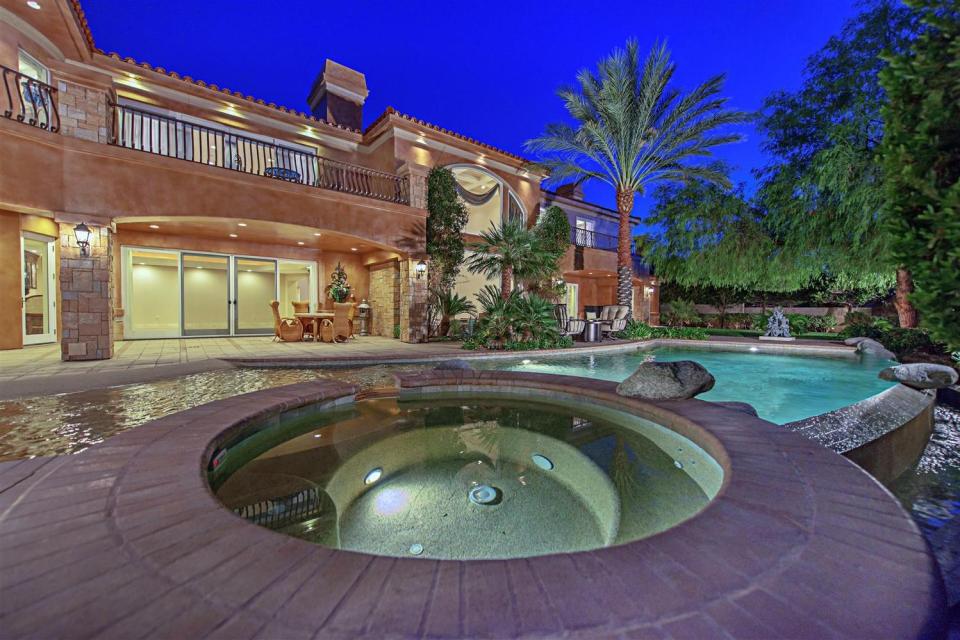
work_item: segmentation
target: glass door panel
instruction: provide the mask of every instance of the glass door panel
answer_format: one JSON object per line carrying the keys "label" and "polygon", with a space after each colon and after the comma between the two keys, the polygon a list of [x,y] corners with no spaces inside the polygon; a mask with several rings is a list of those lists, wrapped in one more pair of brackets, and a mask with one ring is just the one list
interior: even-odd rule
{"label": "glass door panel", "polygon": [[[272,301],[277,299],[277,260],[240,257],[234,257],[235,273],[235,334],[261,334],[270,335],[274,333],[273,313],[270,305]],[[281,308],[281,316],[292,317],[292,309]]]}
{"label": "glass door panel", "polygon": [[178,252],[123,247],[125,287],[123,296],[124,312],[124,336],[130,338],[163,338],[178,337],[180,333],[180,261]]}
{"label": "glass door panel", "polygon": [[53,239],[25,235],[22,239],[23,293],[23,340],[25,344],[34,344],[54,341],[56,332],[55,295],[55,247]]}
{"label": "glass door panel", "polygon": [[181,253],[182,331],[183,336],[197,336],[230,335],[229,311],[229,260],[227,256]]}

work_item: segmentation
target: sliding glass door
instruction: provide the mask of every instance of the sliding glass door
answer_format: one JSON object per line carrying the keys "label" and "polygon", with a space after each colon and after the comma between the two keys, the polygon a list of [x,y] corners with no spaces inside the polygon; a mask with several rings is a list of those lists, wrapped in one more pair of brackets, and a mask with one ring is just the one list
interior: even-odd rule
{"label": "sliding glass door", "polygon": [[271,301],[280,300],[280,314],[287,318],[294,313],[293,302],[308,302],[316,309],[318,275],[316,262],[271,258],[131,247],[122,248],[124,336],[130,339],[244,335],[274,335],[274,324]]}
{"label": "sliding glass door", "polygon": [[240,257],[234,257],[234,333],[241,335],[273,335],[274,327],[271,302],[277,299],[277,261],[272,259]]}
{"label": "sliding glass door", "polygon": [[228,256],[209,254],[181,253],[181,273],[182,311],[181,318],[182,336],[213,336],[230,334],[230,261]]}

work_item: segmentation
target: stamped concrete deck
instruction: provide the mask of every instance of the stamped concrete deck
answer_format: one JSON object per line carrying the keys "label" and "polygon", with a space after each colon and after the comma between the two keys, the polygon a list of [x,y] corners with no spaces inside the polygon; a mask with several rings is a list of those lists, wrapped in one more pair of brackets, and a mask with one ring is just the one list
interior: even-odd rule
{"label": "stamped concrete deck", "polygon": [[343,401],[356,389],[331,381],[301,383],[219,401],[148,423],[74,456],[0,464],[0,633],[3,637],[84,638],[88,637],[223,638],[487,637],[510,638],[760,638],[939,637],[944,630],[945,599],[941,575],[914,523],[878,483],[840,456],[796,434],[747,415],[697,400],[652,404],[617,397],[610,382],[500,372],[432,372],[403,383],[409,388],[497,386],[562,394],[635,412],[683,433],[711,453],[726,470],[724,488],[703,512],[666,533],[628,544],[586,552],[515,560],[462,562],[380,557],[323,548],[249,524],[219,506],[207,487],[204,470],[215,448],[239,431],[309,403]]}

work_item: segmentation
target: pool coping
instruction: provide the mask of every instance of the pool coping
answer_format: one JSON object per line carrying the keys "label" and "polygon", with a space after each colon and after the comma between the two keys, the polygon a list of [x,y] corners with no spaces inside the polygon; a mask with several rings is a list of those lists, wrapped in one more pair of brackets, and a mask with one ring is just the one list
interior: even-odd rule
{"label": "pool coping", "polygon": [[[856,348],[837,343],[817,344],[811,341],[800,343],[775,343],[712,337],[707,340],[696,340],[665,338],[625,341],[609,344],[586,345],[579,342],[569,348],[513,351],[477,351],[465,350],[456,353],[456,358],[466,360],[489,360],[523,358],[531,356],[542,357],[566,356],[571,357],[604,353],[617,353],[651,349],[659,347],[672,347],[740,352],[744,351],[771,354],[810,355],[821,357],[857,357]],[[301,356],[253,357],[225,357],[220,360],[239,367],[260,368],[282,367],[287,368],[315,368],[407,364],[428,364],[451,360],[450,353],[423,357],[382,355],[377,357],[361,356],[332,357],[325,355],[305,358]]]}
{"label": "pool coping", "polygon": [[453,561],[378,557],[320,547],[252,525],[221,507],[209,490],[204,471],[215,449],[237,432],[310,404],[351,402],[358,388],[328,379],[278,387],[210,403],[146,423],[77,455],[0,464],[0,619],[6,637],[141,636],[210,638],[285,637],[626,637],[935,637],[944,630],[946,598],[939,570],[915,523],[880,484],[841,456],[797,434],[740,412],[697,400],[649,403],[617,396],[612,382],[538,374],[491,371],[431,371],[400,380],[405,389],[497,387],[521,391],[526,387],[622,408],[680,431],[717,455],[728,471],[720,494],[704,511],[665,533],[616,547],[515,560]]}

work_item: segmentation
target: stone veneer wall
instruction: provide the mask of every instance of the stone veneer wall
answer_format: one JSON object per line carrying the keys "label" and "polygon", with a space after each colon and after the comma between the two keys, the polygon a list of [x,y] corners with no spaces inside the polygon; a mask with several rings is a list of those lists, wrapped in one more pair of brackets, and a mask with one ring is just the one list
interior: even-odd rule
{"label": "stone veneer wall", "polygon": [[417,280],[414,267],[415,262],[409,259],[401,259],[400,264],[400,294],[401,298],[400,309],[400,336],[402,341],[413,343],[426,342],[428,337],[427,315],[428,297],[428,279],[425,275]]}
{"label": "stone veneer wall", "polygon": [[58,94],[58,105],[61,122],[61,134],[104,144],[109,143],[109,133],[107,103],[107,96],[104,91],[90,88],[61,80],[57,82]]}
{"label": "stone veneer wall", "polygon": [[105,227],[92,227],[89,256],[82,256],[75,240],[73,224],[60,223],[60,258],[59,281],[61,296],[61,356],[63,360],[89,360],[112,358],[113,344],[112,294],[113,290],[113,244],[110,229]]}
{"label": "stone veneer wall", "polygon": [[369,331],[371,335],[387,337],[393,337],[394,325],[399,324],[400,306],[399,263],[395,259],[385,262],[369,266],[369,294],[368,301],[371,306],[371,321]]}

